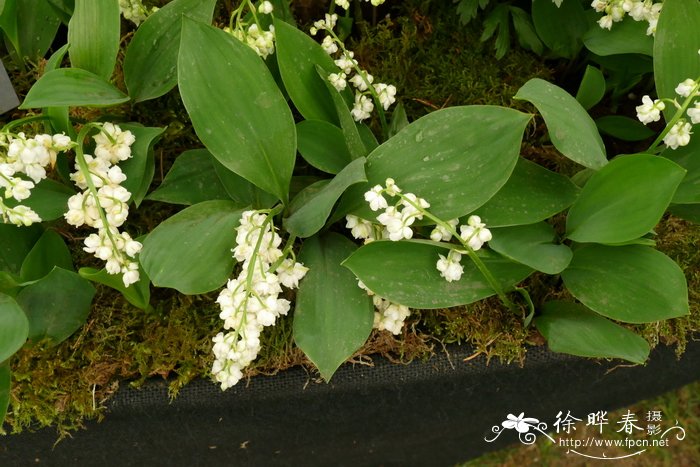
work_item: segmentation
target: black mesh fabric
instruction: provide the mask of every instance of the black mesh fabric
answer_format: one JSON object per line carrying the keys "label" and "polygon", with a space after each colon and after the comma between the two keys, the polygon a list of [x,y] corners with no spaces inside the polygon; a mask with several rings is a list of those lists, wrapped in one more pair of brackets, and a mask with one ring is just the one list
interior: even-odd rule
{"label": "black mesh fabric", "polygon": [[88,428],[53,446],[57,435],[53,429],[0,438],[0,466],[48,465],[69,466],[241,466],[449,466],[517,441],[513,433],[505,433],[492,445],[483,440],[511,412],[551,423],[560,410],[584,419],[587,413],[618,408],[700,379],[700,342],[693,342],[679,361],[671,348],[657,348],[646,367],[619,367],[620,362],[602,362],[554,354],[541,347],[529,349],[524,368],[492,362],[487,365],[483,357],[464,362],[471,351],[464,347],[448,347],[449,356],[443,353],[426,361],[397,366],[377,357],[372,368],[365,365],[344,365],[327,385],[298,367],[271,377],[259,376],[223,392],[210,381],[199,380],[187,386],[173,402],[168,399],[165,383],[154,380],[139,390],[123,387],[110,402],[110,410],[103,423],[88,423]]}

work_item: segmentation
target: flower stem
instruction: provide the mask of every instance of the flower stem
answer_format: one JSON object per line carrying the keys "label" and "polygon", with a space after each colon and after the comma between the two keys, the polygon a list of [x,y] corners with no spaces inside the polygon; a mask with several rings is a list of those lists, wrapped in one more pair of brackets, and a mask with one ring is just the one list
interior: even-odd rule
{"label": "flower stem", "polygon": [[656,139],[647,150],[646,152],[653,154],[658,146],[669,132],[682,117],[693,100],[697,98],[697,94],[700,89],[700,76],[695,80],[696,84],[691,91],[683,103],[679,106],[674,115]]}

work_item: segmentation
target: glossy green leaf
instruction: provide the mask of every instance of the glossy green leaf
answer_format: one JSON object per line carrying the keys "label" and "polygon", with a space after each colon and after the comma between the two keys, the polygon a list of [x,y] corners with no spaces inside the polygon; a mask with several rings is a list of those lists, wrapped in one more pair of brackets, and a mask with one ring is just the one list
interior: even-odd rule
{"label": "glossy green leaf", "polygon": [[533,78],[520,88],[516,94],[515,99],[527,100],[536,106],[546,123],[552,143],[563,155],[576,162],[589,168],[598,169],[604,166],[607,162],[604,144],[598,132],[594,122],[583,107],[577,102],[575,98],[559,87],[539,78]]}
{"label": "glossy green leaf", "polygon": [[298,150],[304,159],[314,167],[327,173],[336,174],[351,162],[352,158],[348,150],[342,130],[334,125],[323,120],[304,120],[296,125]]}
{"label": "glossy green leaf", "polygon": [[218,161],[229,169],[261,188],[275,195],[284,202],[288,201],[288,191],[296,154],[296,132],[291,111],[264,63],[256,53],[246,45],[219,29],[185,18],[183,24],[182,39],[178,63],[178,80],[180,93],[197,135]]}
{"label": "glossy green leaf", "polygon": [[278,65],[285,88],[298,111],[306,120],[324,120],[339,126],[339,122],[334,105],[323,79],[318,74],[315,66],[319,66],[328,73],[337,72],[338,69],[333,60],[315,40],[293,26],[275,18],[276,53]]}
{"label": "glossy green leaf", "polygon": [[99,270],[92,268],[80,268],[78,272],[80,276],[90,281],[105,285],[119,291],[128,302],[140,309],[145,310],[149,309],[150,293],[150,280],[141,267],[140,270],[140,281],[125,288],[121,274],[110,274],[104,269]]}
{"label": "glossy green leaf", "polygon": [[687,284],[681,269],[673,260],[653,248],[638,245],[620,246],[608,246],[591,244],[576,249],[571,264],[561,275],[568,290],[587,307],[603,316],[623,322],[636,323],[653,322],[682,316],[689,313]]}
{"label": "glossy green leaf", "polygon": [[339,212],[352,212],[366,219],[373,219],[377,216],[369,208],[363,197],[364,192],[377,184],[384,185],[387,178],[393,178],[401,189],[425,199],[431,204],[430,211],[438,217],[444,219],[456,218],[471,212],[485,203],[506,183],[517,161],[523,131],[532,116],[510,109],[493,106],[467,106],[448,108],[433,112],[412,123],[372,152],[367,158],[366,171],[369,182],[351,188],[343,198]]}
{"label": "glossy green leaf", "polygon": [[62,23],[68,24],[73,13],[74,8],[75,4],[75,0],[48,0],[52,7],[59,17]]}
{"label": "glossy green leaf", "polygon": [[[677,189],[673,198],[673,202],[679,204],[685,204],[700,203],[700,139],[695,135],[686,146],[680,147],[675,150],[668,148],[661,155],[684,168],[687,172]],[[696,128],[695,132],[700,131]]]}
{"label": "glossy green leaf", "polygon": [[669,212],[674,215],[694,223],[696,224],[700,224],[700,204],[674,204],[669,207]]}
{"label": "glossy green leaf", "polygon": [[569,207],[575,200],[578,195],[579,190],[568,178],[544,168],[539,165],[519,157],[511,176],[503,187],[485,204],[475,211],[489,227],[499,227],[530,224],[547,219]]}
{"label": "glossy green leaf", "polygon": [[288,232],[301,238],[309,237],[320,230],[324,225],[336,202],[349,186],[366,181],[364,168],[365,158],[355,160],[347,166],[322,189],[310,197],[304,199],[304,203],[297,203],[295,198],[290,205],[291,214],[284,221],[285,228]]}
{"label": "glossy green leaf", "polygon": [[210,200],[228,200],[229,196],[218,177],[213,165],[213,158],[207,149],[196,149],[186,151],[176,158],[174,163],[167,175],[157,189],[149,194],[145,199],[177,204],[191,205]]}
{"label": "glossy green leaf", "polygon": [[576,95],[576,99],[584,109],[588,110],[600,102],[605,94],[606,88],[605,78],[599,68],[588,65],[585,72]]}
{"label": "glossy green leaf", "polygon": [[9,363],[4,364],[0,365],[0,426],[2,426],[5,417],[9,406],[11,385],[11,373]]}
{"label": "glossy green leaf", "polygon": [[[700,34],[698,34],[698,24],[700,24],[700,3],[696,0],[664,0],[663,11],[659,18],[655,34],[653,55],[654,61],[654,76],[658,98],[676,98],[675,87],[687,78],[696,79],[700,76],[700,60],[698,60],[698,51],[700,47]],[[667,122],[671,119],[676,110],[673,105],[667,105],[664,113]]]}
{"label": "glossy green leaf", "polygon": [[32,189],[30,197],[21,202],[17,202],[13,199],[7,201],[7,205],[13,207],[19,204],[26,205],[35,211],[43,221],[51,221],[62,217],[67,210],[67,204],[68,200],[75,192],[67,186],[52,179],[44,179]]}
{"label": "glossy green leaf", "polygon": [[597,118],[595,122],[600,132],[614,137],[624,141],[641,141],[655,135],[656,133],[637,120],[621,115],[611,115]]}
{"label": "glossy green leaf", "polygon": [[20,275],[23,281],[31,281],[38,280],[50,273],[55,266],[66,270],[73,270],[73,263],[70,251],[61,236],[56,232],[52,230],[46,230],[26,257],[21,268]]}
{"label": "glossy green leaf", "polygon": [[[277,200],[276,196],[264,191],[230,170],[223,165],[209,153],[215,171],[228,196],[242,206],[250,205],[254,209],[270,208],[276,204]],[[293,196],[294,190],[290,187],[290,196]],[[292,185],[294,181],[294,177],[292,177]]]}
{"label": "glossy green leaf", "polygon": [[60,48],[53,53],[46,62],[44,66],[44,72],[51,71],[60,68],[63,60],[69,48],[69,44],[65,44]]}
{"label": "glossy green leaf", "polygon": [[91,305],[95,290],[91,284],[76,273],[56,267],[47,275],[38,281],[24,287],[15,299],[25,312],[29,321],[29,339],[36,341],[49,337],[54,345],[63,341],[85,324]]}
{"label": "glossy green leaf", "polygon": [[408,118],[403,104],[400,100],[396,105],[392,112],[391,119],[389,125],[387,137],[390,138],[392,137],[405,127],[409,125]]}
{"label": "glossy green leaf", "polygon": [[350,271],[341,266],[341,262],[357,248],[350,240],[336,233],[329,233],[320,237],[314,236],[305,241],[299,258],[309,270],[299,286],[294,313],[294,341],[318,368],[323,378],[328,382],[339,366],[364,344],[372,329],[374,311],[371,299],[366,292],[357,286],[357,280]]}
{"label": "glossy green leaf", "polygon": [[532,6],[532,18],[537,34],[544,44],[556,54],[565,58],[573,59],[582,47],[582,37],[589,27],[589,23],[581,3],[577,1],[568,1],[564,0],[559,7],[550,1],[533,1]]}
{"label": "glossy green leaf", "polygon": [[580,242],[619,243],[635,239],[647,233],[656,225],[670,203],[676,189],[685,175],[685,170],[676,164],[664,158],[645,154],[619,156],[604,168],[592,176],[583,188],[578,198],[569,211],[567,219],[567,238]]}
{"label": "glossy green leaf", "polygon": [[78,68],[63,68],[51,71],[42,76],[31,88],[20,108],[23,109],[49,107],[72,106],[112,106],[128,101],[128,97],[111,84],[93,73]]}
{"label": "glossy green leaf", "polygon": [[[44,56],[54,40],[60,21],[48,0],[6,0],[3,12],[3,17],[8,16],[3,19],[3,30],[7,33],[21,58],[30,60],[35,62]],[[13,22],[13,26],[8,25]]]}
{"label": "glossy green leaf", "polygon": [[73,14],[68,26],[68,43],[70,47],[69,53],[72,67],[87,70],[107,80],[112,76],[120,43],[120,9],[118,0],[76,0]]}
{"label": "glossy green leaf", "polygon": [[546,302],[542,309],[542,314],[535,319],[534,323],[547,341],[549,347],[552,351],[585,357],[604,358],[621,358],[635,363],[642,364],[647,360],[650,350],[649,345],[645,339],[628,329],[616,324],[578,304],[560,301]]}
{"label": "glossy green leaf", "polygon": [[42,235],[43,231],[39,225],[35,225],[28,227],[19,227],[9,224],[4,224],[0,223],[0,256],[0,270],[19,274],[24,259],[31,250],[33,246]]}
{"label": "glossy green leaf", "polygon": [[[464,273],[459,281],[448,282],[441,276],[436,267],[440,254],[446,257],[448,250],[430,242],[418,241],[402,241],[396,242],[379,240],[372,242],[361,247],[342,264],[348,268],[373,292],[394,302],[414,308],[431,309],[455,306],[471,303],[496,294],[481,273],[465,254],[462,258]],[[512,262],[496,254],[481,249],[478,253],[486,266],[506,290],[510,288],[531,274],[533,270],[526,266]]]}
{"label": "glossy green leaf", "polygon": [[555,230],[547,223],[542,222],[535,224],[491,229],[493,237],[489,244],[490,248],[506,257],[547,274],[558,274],[568,266],[573,256],[571,249],[567,245],[553,243],[556,238]]}
{"label": "glossy green leaf", "polygon": [[131,200],[138,207],[144,199],[153,178],[155,170],[155,162],[153,152],[153,147],[160,138],[166,128],[150,127],[144,127],[137,124],[132,123],[119,125],[124,130],[131,131],[135,138],[135,141],[131,148],[132,157],[125,161],[120,163],[120,166],[127,178],[121,185],[133,194]]}
{"label": "glossy green leaf", "polygon": [[231,250],[235,245],[235,229],[238,225],[242,211],[234,202],[214,200],[203,202],[187,208],[164,221],[151,232],[143,243],[139,261],[155,286],[173,288],[185,294],[199,294],[209,292],[218,288],[225,284],[231,273],[234,265]]}
{"label": "glossy green leaf", "polygon": [[180,45],[182,20],[183,16],[202,22],[211,23],[216,0],[173,0],[151,15],[139,26],[127,48],[124,58],[124,77],[129,94],[135,102],[139,102],[160,97],[177,85],[177,71],[178,49]]}
{"label": "glossy green leaf", "polygon": [[27,317],[22,309],[13,298],[0,292],[0,363],[5,361],[24,345],[28,335],[29,329],[29,325]]}
{"label": "glossy green leaf", "polygon": [[627,15],[621,22],[616,22],[613,27],[609,30],[601,28],[597,24],[589,29],[583,36],[583,41],[587,49],[596,54],[602,56],[607,56],[625,54],[640,54],[651,56],[653,51],[654,37],[645,33],[649,25],[648,21],[636,21]]}

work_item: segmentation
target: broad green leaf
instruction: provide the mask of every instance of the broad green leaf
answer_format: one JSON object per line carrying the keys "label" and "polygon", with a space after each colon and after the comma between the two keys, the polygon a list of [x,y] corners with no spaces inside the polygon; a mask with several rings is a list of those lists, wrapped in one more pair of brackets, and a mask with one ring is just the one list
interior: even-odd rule
{"label": "broad green leaf", "polygon": [[541,315],[534,319],[534,323],[547,341],[549,347],[552,351],[586,357],[605,358],[619,358],[640,364],[644,363],[648,357],[650,349],[647,341],[630,330],[612,322],[578,304],[560,301],[546,302]]}
{"label": "broad green leaf", "polygon": [[68,43],[70,47],[69,53],[72,67],[87,70],[107,80],[112,76],[120,43],[120,12],[118,0],[76,0],[73,14],[68,26]]}
{"label": "broad green leaf", "polygon": [[288,191],[296,154],[296,134],[293,117],[287,104],[264,63],[256,53],[246,45],[221,30],[196,22],[185,17],[178,63],[178,80],[180,93],[197,135],[217,160],[229,169],[261,188],[275,195],[286,204],[288,200]]}
{"label": "broad green leaf", "polygon": [[[436,267],[440,254],[447,255],[448,249],[428,242],[418,241],[401,241],[397,242],[378,240],[362,246],[342,264],[351,270],[370,290],[391,301],[414,308],[431,309],[455,306],[471,303],[496,294],[467,255],[463,255],[462,262],[464,273],[459,281],[448,282],[441,276]],[[506,290],[521,281],[533,272],[529,267],[512,262],[496,254],[481,249],[478,253],[485,265]]]}
{"label": "broad green leaf", "polygon": [[516,225],[530,224],[544,220],[568,208],[575,200],[578,195],[579,190],[568,178],[544,168],[537,164],[519,157],[511,176],[503,187],[485,204],[475,211],[489,227],[502,227]]}
{"label": "broad green leaf", "polygon": [[366,153],[368,154],[375,150],[379,145],[376,137],[370,128],[366,124],[360,123],[356,123],[359,134],[366,149]]}
{"label": "broad green leaf", "polygon": [[38,280],[50,273],[56,267],[68,270],[73,270],[73,263],[70,251],[61,236],[56,232],[52,230],[46,230],[26,257],[21,268],[20,275],[23,281],[33,281]]}
{"label": "broad green leaf", "polygon": [[658,222],[670,203],[676,189],[685,175],[685,170],[676,164],[664,158],[645,154],[619,156],[605,167],[592,176],[583,188],[578,198],[569,211],[567,219],[567,237],[578,242],[619,243],[638,238],[650,231]]}
{"label": "broad green leaf", "polygon": [[176,158],[174,163],[167,175],[157,189],[149,194],[145,199],[177,204],[191,205],[210,200],[228,200],[229,196],[218,177],[213,165],[213,158],[206,149],[196,149],[186,151]]}
{"label": "broad green leaf", "polygon": [[314,236],[305,241],[299,258],[309,270],[299,286],[294,313],[294,341],[316,366],[325,380],[329,381],[335,371],[346,360],[366,341],[372,329],[374,313],[371,299],[366,292],[358,287],[356,279],[351,272],[341,266],[341,262],[357,248],[350,240],[336,233],[329,233],[322,236]]}
{"label": "broad green leaf", "polygon": [[606,86],[605,79],[602,73],[598,68],[588,65],[585,72],[576,95],[576,100],[581,104],[584,109],[588,110],[600,102],[604,95],[606,90]]}
{"label": "broad green leaf", "polygon": [[550,1],[532,1],[532,18],[537,34],[544,44],[559,56],[571,59],[575,58],[582,46],[582,37],[589,27],[589,23],[581,3],[577,1],[568,1],[564,0],[559,7]]}
{"label": "broad green leaf", "polygon": [[52,7],[59,17],[62,23],[68,25],[74,10],[75,0],[48,0]]}
{"label": "broad green leaf", "polygon": [[327,72],[321,67],[317,65],[317,71],[326,87],[335,107],[336,112],[345,141],[347,147],[352,159],[357,159],[361,157],[366,157],[369,153],[359,132],[358,127],[342,94],[336,90],[330,82],[326,79]]}
{"label": "broad green leaf", "polygon": [[112,106],[128,101],[128,97],[111,84],[93,73],[78,68],[63,68],[51,71],[42,76],[30,89],[19,109],[68,106]]}
{"label": "broad green leaf", "polygon": [[17,26],[17,5],[19,0],[4,0],[3,8],[0,14],[0,28],[4,34],[5,37],[16,51],[19,51],[19,44]]}
{"label": "broad green leaf", "polygon": [[655,135],[656,133],[637,120],[621,115],[611,115],[597,118],[595,122],[600,132],[614,137],[624,141],[641,141]]}
{"label": "broad green leaf", "polygon": [[201,22],[211,22],[216,0],[174,0],[161,8],[150,16],[139,26],[127,48],[124,58],[124,77],[129,94],[135,103],[160,97],[172,89],[177,83],[177,71],[178,49],[180,45],[182,17],[185,16]]}
{"label": "broad green leaf", "polygon": [[22,309],[13,298],[0,292],[0,363],[5,361],[24,345],[29,332],[29,325],[27,317]]}
{"label": "broad green leaf", "polygon": [[393,110],[389,124],[388,132],[387,137],[390,138],[392,137],[405,127],[409,125],[409,123],[405,109],[402,102],[400,100],[396,105],[396,106]]}
{"label": "broad green leaf", "polygon": [[559,87],[539,78],[533,78],[520,88],[514,98],[528,101],[535,105],[540,112],[546,123],[552,143],[563,155],[576,162],[589,168],[598,169],[604,166],[607,162],[604,144],[598,132],[594,122],[583,107],[577,102],[575,98]]}
{"label": "broad green leaf", "polygon": [[288,232],[301,238],[309,237],[320,230],[324,225],[336,202],[349,186],[366,180],[364,168],[365,158],[355,160],[347,166],[322,189],[309,198],[305,199],[303,204],[295,203],[296,197],[290,205],[291,215],[284,220],[284,226]]}
{"label": "broad green leaf", "polygon": [[334,104],[329,94],[323,79],[318,75],[316,65],[330,73],[339,71],[333,60],[315,40],[293,26],[275,18],[276,54],[277,60],[284,85],[293,103],[301,115],[308,120],[324,120],[339,126],[339,123]]}
{"label": "broad green leaf", "polygon": [[314,167],[328,173],[337,174],[353,159],[348,150],[342,130],[334,125],[323,120],[304,120],[296,125],[298,150],[304,159]]}
{"label": "broad green leaf", "polygon": [[489,244],[490,248],[508,258],[547,274],[558,274],[568,266],[573,256],[571,249],[567,245],[553,243],[556,237],[554,229],[547,223],[542,222],[535,224],[491,229],[493,237]]}
{"label": "broad green leaf", "polygon": [[[700,137],[695,135],[686,146],[680,147],[675,150],[668,148],[661,155],[683,167],[687,172],[675,193],[673,198],[673,202],[679,204],[685,204],[700,203]],[[700,131],[696,128],[695,132]]]}
{"label": "broad green leaf", "polygon": [[5,417],[9,406],[11,385],[11,373],[9,363],[4,364],[0,365],[0,426],[2,426]]}
{"label": "broad green leaf", "polygon": [[576,249],[571,264],[561,275],[568,290],[588,308],[606,317],[627,323],[644,323],[679,317],[689,313],[687,284],[681,269],[673,260],[653,248],[638,245],[620,246],[608,246],[591,244]]}
{"label": "broad green leaf", "polygon": [[696,224],[700,224],[700,204],[674,204],[669,207],[669,212],[674,215],[694,223]]}
{"label": "broad green leaf", "polygon": [[164,221],[151,232],[143,243],[143,248],[140,254],[140,262],[155,286],[173,288],[185,294],[200,294],[212,291],[225,284],[231,273],[234,265],[231,250],[235,245],[235,229],[238,225],[242,211],[234,202],[214,200],[203,202],[187,208]]}
{"label": "broad green leaf", "polygon": [[129,124],[121,124],[120,127],[125,131],[131,131],[135,138],[135,142],[131,147],[131,151],[132,157],[125,161],[120,163],[120,166],[127,178],[121,185],[133,194],[131,200],[138,207],[144,199],[153,178],[155,170],[155,164],[153,152],[153,147],[165,130],[165,128],[151,127],[146,127],[136,124],[131,123]]}
{"label": "broad green leaf", "polygon": [[0,257],[0,270],[19,274],[23,261],[43,232],[40,226],[36,225],[28,227],[19,227],[9,224],[0,224]]}
{"label": "broad green leaf", "polygon": [[85,323],[90,309],[95,290],[91,284],[76,273],[56,267],[47,275],[38,281],[23,288],[16,298],[17,302],[25,312],[29,321],[29,339],[36,341],[49,337],[54,345],[65,340]]}
{"label": "broad green leaf", "polygon": [[17,43],[19,47],[18,52],[21,58],[27,58],[32,61],[36,61],[44,56],[51,45],[57,32],[60,21],[48,0],[6,0],[7,3],[16,3]]}
{"label": "broad green leaf", "polygon": [[433,112],[412,123],[372,152],[367,158],[366,171],[369,183],[350,188],[342,200],[339,210],[343,215],[352,211],[364,219],[374,219],[377,215],[371,211],[364,200],[363,194],[374,185],[384,185],[387,178],[393,178],[401,189],[425,199],[431,204],[430,211],[439,218],[448,219],[459,217],[471,212],[485,203],[506,183],[517,161],[523,131],[532,116],[510,109],[493,106],[466,106],[448,108]]}
{"label": "broad green leaf", "polygon": [[67,204],[68,200],[75,192],[68,186],[51,179],[44,179],[32,189],[30,197],[20,203],[13,200],[8,200],[7,205],[13,207],[19,204],[25,205],[33,209],[40,217],[44,221],[51,221],[62,217],[67,210]]}
{"label": "broad green leaf", "polygon": [[63,60],[69,48],[69,44],[65,44],[51,55],[44,65],[44,73],[60,68]]}
{"label": "broad green leaf", "polygon": [[92,268],[80,268],[78,272],[80,276],[90,281],[102,284],[112,288],[120,292],[128,302],[140,309],[145,310],[149,309],[150,293],[150,279],[140,267],[140,278],[138,282],[127,287],[124,286],[121,274],[111,275],[104,269],[99,270]]}
{"label": "broad green leaf", "polygon": [[646,31],[649,25],[648,21],[636,21],[630,17],[626,17],[620,22],[616,22],[610,30],[604,29],[597,24],[590,27],[583,37],[583,41],[587,49],[596,54],[602,56],[608,56],[624,54],[640,54],[651,56],[653,51],[654,41],[654,37],[650,35],[646,35]]}
{"label": "broad green leaf", "polygon": [[[654,61],[654,76],[658,98],[676,98],[675,88],[681,82],[688,78],[693,79],[700,77],[700,60],[698,60],[698,51],[700,47],[700,34],[698,34],[698,24],[700,24],[700,3],[696,0],[665,0],[656,30],[653,55]],[[673,105],[667,105],[664,111],[666,121],[670,121],[676,110]]]}
{"label": "broad green leaf", "polygon": [[[264,191],[230,170],[223,165],[209,153],[215,171],[228,196],[242,206],[249,205],[254,209],[270,208],[276,204],[277,200],[276,196]],[[291,186],[295,180],[293,176],[290,186],[290,197],[293,196],[294,191]]]}

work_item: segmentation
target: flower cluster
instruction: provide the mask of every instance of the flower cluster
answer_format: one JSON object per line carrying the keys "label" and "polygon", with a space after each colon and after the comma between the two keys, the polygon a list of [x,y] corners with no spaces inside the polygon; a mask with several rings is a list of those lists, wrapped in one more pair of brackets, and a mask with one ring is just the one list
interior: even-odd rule
{"label": "flower cluster", "polygon": [[[29,139],[23,132],[16,135],[4,133],[0,135],[0,146],[2,150],[0,154],[0,189],[5,189],[0,198],[0,217],[3,222],[8,222],[20,226],[28,226],[37,222],[41,222],[39,215],[28,206],[15,203],[25,200],[31,196],[31,190],[42,180],[47,177],[46,168],[55,164],[58,152],[64,152],[72,148],[74,144],[69,137],[63,134],[50,135],[41,133]],[[14,206],[6,204],[9,199]]]}
{"label": "flower cluster", "polygon": [[124,19],[132,21],[137,26],[146,19],[149,13],[146,7],[143,5],[142,0],[119,0],[119,5],[120,11]]}
{"label": "flower cluster", "polygon": [[[690,122],[685,118],[678,118],[668,130],[663,139],[664,143],[669,147],[674,150],[689,143],[692,132],[692,125],[700,123],[700,100],[694,102],[692,107],[688,107],[686,112]],[[665,109],[665,103],[660,99],[652,100],[648,95],[642,96],[642,105],[636,107],[637,117],[644,124],[659,121],[661,117],[661,111]],[[700,83],[692,79],[686,79],[675,88],[675,92],[681,97],[686,99],[686,103],[681,105],[673,99],[672,102],[678,109],[685,109],[693,99],[700,95]]]}
{"label": "flower cluster", "polygon": [[[436,267],[442,277],[449,282],[460,280],[464,270],[460,262],[463,254],[481,249],[484,244],[492,239],[492,235],[479,216],[471,215],[465,225],[459,225],[459,218],[443,222],[428,214],[427,209],[431,206],[428,202],[412,193],[404,193],[392,178],[385,180],[385,186],[376,185],[364,194],[364,198],[372,211],[384,210],[376,218],[378,225],[354,215],[346,215],[346,227],[350,229],[354,238],[362,240],[366,243],[381,239],[396,241],[413,238],[414,233],[412,227],[415,220],[422,220],[425,214],[438,222],[429,237],[435,242],[450,242],[456,234],[463,249],[451,248],[446,257],[439,253]],[[395,304],[375,294],[360,281],[359,286],[368,292],[373,298],[375,309],[374,327],[381,330],[386,329],[395,334],[399,334],[404,321],[410,314],[409,309],[403,305]],[[400,198],[396,204],[390,205],[385,196]]]}
{"label": "flower cluster", "polygon": [[120,184],[127,179],[117,163],[131,158],[131,145],[136,141],[131,131],[124,131],[118,126],[111,123],[103,123],[99,133],[93,137],[95,144],[94,155],[80,154],[76,157],[75,172],[71,174],[71,179],[83,191],[68,199],[68,210],[64,216],[68,223],[77,227],[87,225],[98,230],[84,239],[85,251],[106,262],[106,271],[110,274],[122,274],[123,283],[127,287],[139,280],[138,263],[135,258],[142,248],[141,243],[132,239],[128,233],[119,231],[119,227],[126,221],[129,212],[128,203],[132,194]]}
{"label": "flower cluster", "polygon": [[660,12],[662,8],[662,3],[655,3],[651,0],[593,0],[591,5],[598,13],[605,13],[605,15],[598,20],[599,27],[610,30],[614,22],[622,21],[627,13],[636,21],[646,21],[648,24],[646,35],[655,35]]}
{"label": "flower cluster", "polygon": [[[336,0],[335,3],[338,6],[346,10],[349,10],[350,6],[350,1],[348,0]],[[384,3],[386,1],[384,0],[364,0],[367,4],[367,2],[371,3],[375,7],[380,5]]]}
{"label": "flower cluster", "polygon": [[279,297],[283,286],[291,289],[296,288],[308,269],[291,258],[283,258],[284,254],[280,249],[282,239],[277,233],[269,216],[263,212],[247,211],[243,213],[237,232],[236,246],[233,250],[233,257],[243,265],[237,278],[229,280],[228,284],[220,293],[217,301],[221,308],[220,317],[224,322],[223,326],[227,333],[220,332],[213,338],[215,359],[212,369],[212,374],[223,390],[235,385],[243,376],[243,371],[257,356],[260,349],[260,335],[264,327],[273,325],[278,317],[287,314],[290,308],[290,301]]}
{"label": "flower cluster", "polygon": [[[240,41],[246,44],[264,59],[275,51],[275,43],[274,26],[270,25],[268,31],[264,30],[258,20],[257,15],[253,14],[253,23],[249,24],[243,21],[238,14],[235,26],[224,27],[224,30]],[[273,10],[273,4],[267,0],[260,3],[257,9],[257,13],[269,15]],[[239,9],[246,5],[243,1]],[[251,11],[256,12],[253,8]],[[238,9],[234,14],[238,13]]]}
{"label": "flower cluster", "polygon": [[[382,83],[374,83],[374,77],[366,71],[359,68],[358,62],[354,57],[354,52],[347,49],[343,43],[333,31],[338,19],[337,14],[326,14],[324,18],[315,22],[310,29],[310,34],[315,35],[322,31],[327,33],[321,44],[325,52],[336,57],[334,62],[339,69],[338,73],[330,73],[328,77],[329,82],[340,92],[347,88],[349,81],[356,90],[353,107],[351,113],[355,121],[360,122],[370,117],[376,102],[386,111],[394,103],[397,90],[395,86]],[[384,3],[372,1],[373,5]]]}

